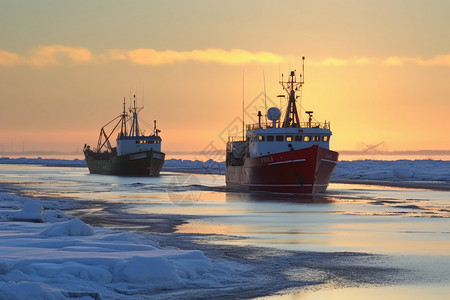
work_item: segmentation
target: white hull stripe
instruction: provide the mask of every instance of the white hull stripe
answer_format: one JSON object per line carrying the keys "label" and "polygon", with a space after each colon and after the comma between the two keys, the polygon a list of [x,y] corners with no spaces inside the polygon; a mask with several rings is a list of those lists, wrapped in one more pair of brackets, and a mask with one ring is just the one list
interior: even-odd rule
{"label": "white hull stripe", "polygon": [[298,159],[296,160],[291,161],[293,162],[302,162],[307,160],[305,159]]}
{"label": "white hull stripe", "polygon": [[293,160],[285,161],[270,163],[268,165],[287,164],[285,163],[301,162],[306,161],[306,159],[296,159],[298,160]]}
{"label": "white hull stripe", "polygon": [[130,156],[129,160],[135,160],[145,158],[147,157],[147,154],[145,153],[138,153],[140,154],[135,154]]}
{"label": "white hull stripe", "polygon": [[328,162],[332,163],[337,164],[337,161],[334,161],[326,159],[321,159],[321,161]]}
{"label": "white hull stripe", "polygon": [[162,155],[157,153],[155,153],[154,152],[153,157],[157,159],[162,159]]}
{"label": "white hull stripe", "polygon": [[[298,184],[239,184],[237,185],[260,186],[277,187],[298,187],[313,186],[313,184],[302,184],[304,185]],[[328,186],[328,184],[314,184],[314,186]]]}

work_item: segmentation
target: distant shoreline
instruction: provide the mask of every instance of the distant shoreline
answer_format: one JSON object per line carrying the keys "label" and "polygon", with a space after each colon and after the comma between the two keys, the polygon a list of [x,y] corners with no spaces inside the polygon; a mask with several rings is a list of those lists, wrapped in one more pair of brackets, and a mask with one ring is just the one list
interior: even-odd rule
{"label": "distant shoreline", "polygon": [[[450,150],[437,150],[424,149],[420,150],[407,150],[385,151],[384,152],[378,151],[367,151],[345,150],[335,150],[341,155],[362,156],[360,157],[371,156],[388,156],[409,155],[428,156],[426,155],[436,156],[441,155],[446,156],[450,156]],[[12,156],[16,157],[21,156],[47,156],[51,155],[58,156],[83,156],[83,151],[67,151],[69,152],[59,151],[31,150],[33,151],[19,151],[15,152],[7,151],[0,152],[0,157],[8,156]],[[181,156],[190,155],[204,155],[204,151],[165,151],[166,155],[177,155]],[[226,152],[224,148],[223,150],[212,151],[207,153],[215,156],[222,155]]]}
{"label": "distant shoreline", "polygon": [[365,156],[371,156],[375,155],[380,156],[388,156],[409,155],[417,155],[421,156],[434,155],[446,155],[444,156],[450,155],[450,150],[419,150],[397,151],[375,152],[365,152],[349,150],[342,150],[340,151],[336,151],[340,153],[338,154],[344,155]]}

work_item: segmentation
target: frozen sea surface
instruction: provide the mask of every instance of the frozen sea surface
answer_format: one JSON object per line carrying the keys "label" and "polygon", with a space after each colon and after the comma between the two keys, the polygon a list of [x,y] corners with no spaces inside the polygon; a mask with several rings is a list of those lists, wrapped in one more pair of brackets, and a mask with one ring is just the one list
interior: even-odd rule
{"label": "frozen sea surface", "polygon": [[312,197],[261,193],[242,193],[225,190],[223,175],[164,172],[160,178],[144,178],[89,175],[86,168],[0,164],[0,291],[5,299],[183,299],[215,298],[324,299],[374,298],[417,299],[447,299],[450,291],[450,200],[449,191],[346,184],[331,184],[327,194]]}
{"label": "frozen sea surface", "polygon": [[[450,180],[450,161],[425,159],[427,160],[398,160],[394,161],[370,160],[340,161],[337,166],[330,181],[335,182],[359,183],[363,182],[368,183],[377,183],[401,185],[412,187],[438,187],[449,190]],[[203,174],[225,174],[225,162],[219,162],[212,160],[203,161],[195,160],[170,159],[165,161],[163,171],[191,172]],[[58,159],[26,158],[15,158],[1,157],[0,164],[26,164],[50,166],[86,167],[86,161],[77,159],[72,160]]]}

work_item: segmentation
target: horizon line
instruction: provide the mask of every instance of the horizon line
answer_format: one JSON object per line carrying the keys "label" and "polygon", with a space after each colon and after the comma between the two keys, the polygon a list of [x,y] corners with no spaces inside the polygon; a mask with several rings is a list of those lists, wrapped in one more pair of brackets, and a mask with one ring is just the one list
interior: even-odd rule
{"label": "horizon line", "polygon": [[[437,154],[450,155],[450,149],[446,150],[434,149],[422,149],[418,150],[405,150],[383,151],[372,152],[370,151],[346,150],[336,150],[339,154],[352,155],[392,155],[419,154],[423,155],[432,154]],[[4,151],[0,152],[0,156],[9,155],[15,155],[13,156],[22,155],[73,155],[77,154],[82,155],[83,151],[61,151],[39,150],[31,150],[27,151]],[[224,148],[223,150],[203,151],[179,151],[171,150],[165,151],[165,154],[176,155],[176,154],[183,155],[202,155],[207,156],[204,154],[222,154],[226,152]]]}

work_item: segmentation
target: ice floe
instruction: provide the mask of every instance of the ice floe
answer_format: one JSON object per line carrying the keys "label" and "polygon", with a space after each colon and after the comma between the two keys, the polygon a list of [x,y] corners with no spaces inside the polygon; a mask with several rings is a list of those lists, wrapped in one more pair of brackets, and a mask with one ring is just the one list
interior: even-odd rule
{"label": "ice floe", "polygon": [[76,218],[72,218],[57,210],[43,207],[39,199],[19,196],[0,192],[0,299],[138,299],[144,295],[153,295],[163,292],[178,290],[191,286],[211,288],[223,281],[233,281],[233,274],[239,273],[239,268],[222,263],[213,262],[200,251],[160,247],[157,243],[145,236],[122,231],[114,231],[93,227]]}

